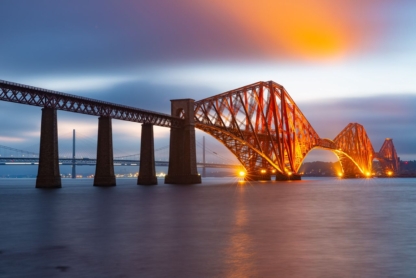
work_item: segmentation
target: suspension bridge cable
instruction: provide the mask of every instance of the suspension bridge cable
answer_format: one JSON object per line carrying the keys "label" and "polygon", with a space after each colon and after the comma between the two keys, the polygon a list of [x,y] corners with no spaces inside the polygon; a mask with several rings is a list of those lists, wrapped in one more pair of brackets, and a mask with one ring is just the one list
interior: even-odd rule
{"label": "suspension bridge cable", "polygon": [[40,154],[33,152],[27,151],[14,148],[8,147],[9,146],[0,145],[0,148],[5,149],[11,151],[22,153],[31,154],[29,155],[34,155],[38,156]]}

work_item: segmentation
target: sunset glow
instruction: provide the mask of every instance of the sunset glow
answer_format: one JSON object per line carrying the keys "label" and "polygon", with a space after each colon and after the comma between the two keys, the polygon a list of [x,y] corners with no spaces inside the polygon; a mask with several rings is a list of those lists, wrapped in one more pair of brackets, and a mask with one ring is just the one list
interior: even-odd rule
{"label": "sunset glow", "polygon": [[294,58],[310,60],[339,58],[359,50],[364,47],[367,40],[377,38],[379,26],[370,20],[365,26],[356,23],[366,19],[357,20],[356,15],[364,9],[376,9],[378,4],[367,1],[342,1],[332,2],[319,0],[309,1],[305,0],[287,1],[239,1],[235,0],[227,1],[216,0],[204,5],[229,18],[244,29],[247,34],[247,39],[251,44],[254,40],[263,51],[272,57],[280,57],[285,56]]}

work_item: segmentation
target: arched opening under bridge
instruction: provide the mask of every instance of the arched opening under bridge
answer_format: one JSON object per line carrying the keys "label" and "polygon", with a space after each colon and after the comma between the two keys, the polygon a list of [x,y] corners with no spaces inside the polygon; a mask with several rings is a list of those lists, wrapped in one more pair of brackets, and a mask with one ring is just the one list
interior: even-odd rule
{"label": "arched opening under bridge", "polygon": [[300,175],[305,176],[342,176],[343,171],[338,156],[331,150],[319,148],[313,148],[306,156],[301,166],[298,171]]}

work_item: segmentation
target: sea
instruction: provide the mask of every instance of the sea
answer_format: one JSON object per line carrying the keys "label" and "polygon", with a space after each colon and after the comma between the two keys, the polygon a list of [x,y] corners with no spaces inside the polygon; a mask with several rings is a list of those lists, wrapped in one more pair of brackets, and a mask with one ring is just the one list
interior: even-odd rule
{"label": "sea", "polygon": [[94,187],[92,179],[62,179],[63,187],[59,189],[35,189],[35,179],[0,179],[0,277],[266,277],[416,277],[416,178],[339,179],[335,178],[304,178],[300,181],[245,182],[234,178],[204,178],[201,185],[166,185],[161,178],[157,186],[138,186],[135,179],[117,179],[117,186],[108,188]]}

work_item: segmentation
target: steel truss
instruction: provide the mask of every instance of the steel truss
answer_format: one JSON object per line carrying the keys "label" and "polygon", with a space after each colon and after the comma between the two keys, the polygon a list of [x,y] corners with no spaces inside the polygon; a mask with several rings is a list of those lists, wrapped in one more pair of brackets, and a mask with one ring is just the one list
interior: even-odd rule
{"label": "steel truss", "polygon": [[355,175],[357,172],[355,167],[357,167],[360,174],[368,176],[371,175],[372,169],[372,162],[375,157],[374,149],[368,136],[363,126],[357,123],[350,123],[339,133],[333,141],[335,143],[336,147],[335,153],[339,158],[345,174],[350,175]]}
{"label": "steel truss", "polygon": [[380,162],[382,167],[385,174],[394,173],[398,173],[399,171],[400,164],[399,159],[397,155],[396,150],[394,146],[393,141],[391,138],[386,138],[380,150],[376,155],[376,157]]}
{"label": "steel truss", "polygon": [[270,170],[274,169],[281,174],[286,175],[297,172],[306,155],[317,143],[319,139],[318,135],[289,95],[284,87],[274,82],[259,82],[215,96],[195,102],[195,126],[211,135],[223,143],[239,160],[248,172],[254,173],[264,170]]}
{"label": "steel truss", "polygon": [[320,138],[287,92],[284,87],[274,82],[259,82],[195,102],[195,126],[209,134],[224,144],[238,159],[249,173],[258,173],[265,170],[270,171],[274,170],[283,175],[289,175],[297,172],[308,152],[315,148],[325,149],[334,152],[340,160],[345,176],[367,176],[371,174],[373,159],[379,159],[385,169],[389,169],[397,173],[399,165],[397,154],[391,139],[386,139],[379,153],[375,153],[370,140],[363,126],[357,123],[349,123],[334,140]]}
{"label": "steel truss", "polygon": [[0,100],[4,101],[49,108],[71,112],[97,116],[104,116],[120,120],[142,123],[148,123],[159,126],[168,127],[181,127],[183,124],[183,120],[169,115],[111,103],[72,95],[58,92],[19,84],[0,80]]}

